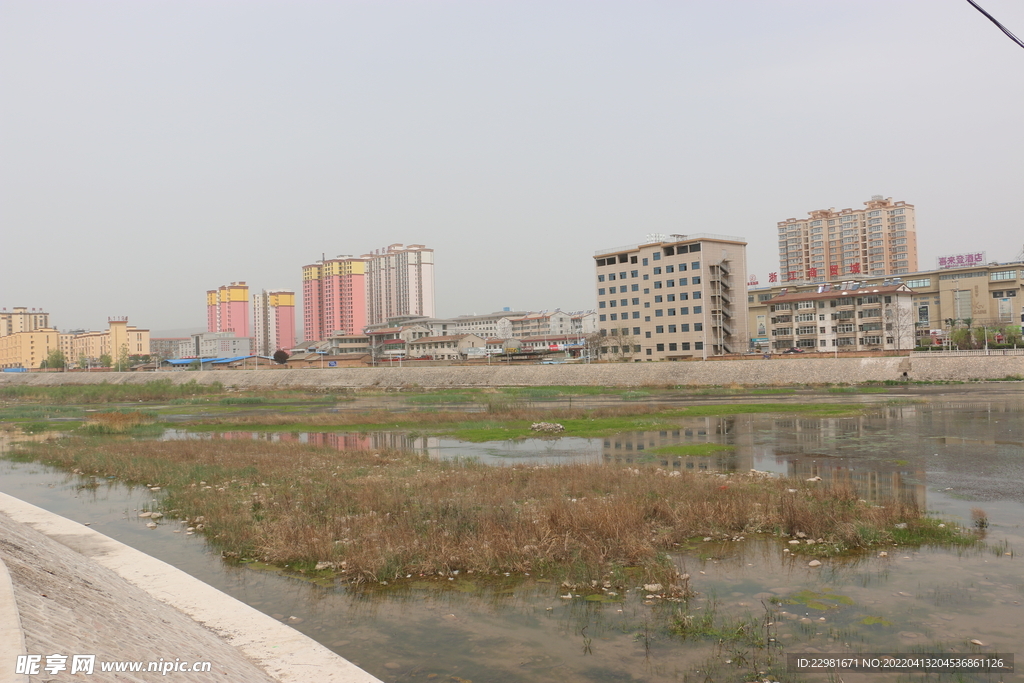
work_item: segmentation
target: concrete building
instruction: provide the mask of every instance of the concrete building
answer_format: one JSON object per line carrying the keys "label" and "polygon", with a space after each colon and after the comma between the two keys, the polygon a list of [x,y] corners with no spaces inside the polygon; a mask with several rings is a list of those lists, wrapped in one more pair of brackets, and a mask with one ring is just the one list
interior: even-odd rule
{"label": "concrete building", "polygon": [[366,259],[349,256],[339,256],[334,259],[325,259],[303,267],[302,272],[303,290],[303,336],[305,340],[321,340],[336,330],[350,335],[362,333],[367,323]]}
{"label": "concrete building", "polygon": [[434,250],[418,244],[407,245],[394,244],[362,256],[366,263],[366,289],[367,323],[372,324],[382,323],[392,318],[408,315],[430,317],[435,316],[434,293]]}
{"label": "concrete building", "polygon": [[150,338],[150,354],[160,359],[166,360],[178,358],[180,343],[184,341],[189,341],[188,337],[178,337],[174,338]]}
{"label": "concrete building", "polygon": [[[999,328],[1019,328],[1024,314],[1022,290],[1024,286],[1024,261],[1007,263],[992,262],[965,267],[937,269],[912,273],[899,278],[865,278],[858,281],[859,290],[904,283],[911,290],[912,314],[915,342],[918,346],[941,345],[953,329],[965,326]],[[768,333],[770,313],[769,307],[782,292],[816,291],[822,285],[789,286],[778,284],[771,287],[751,288],[748,292],[749,327],[752,345],[761,348],[771,345]]]}
{"label": "concrete building", "polygon": [[511,318],[511,336],[520,338],[539,335],[565,335],[570,333],[573,328],[572,315],[558,310],[532,313],[516,318]]}
{"label": "concrete building", "polygon": [[635,360],[676,360],[742,351],[748,346],[747,301],[742,288],[746,280],[745,242],[742,238],[708,234],[688,235],[649,235],[645,243],[597,251],[595,255],[599,334],[607,338],[601,348],[604,355]]}
{"label": "concrete building", "polygon": [[15,368],[33,369],[38,368],[46,359],[51,350],[60,348],[59,333],[55,328],[40,328],[27,331],[20,331],[0,337],[0,369]]}
{"label": "concrete building", "polygon": [[256,355],[271,356],[278,350],[288,350],[296,344],[295,321],[295,293],[290,290],[262,290],[261,294],[253,294],[253,305],[254,319],[253,332]]}
{"label": "concrete building", "polygon": [[42,329],[50,329],[49,314],[37,308],[15,307],[10,311],[6,308],[0,309],[0,337],[22,332],[27,332]]}
{"label": "concrete building", "polygon": [[767,303],[770,318],[769,331],[772,351],[781,352],[794,348],[806,351],[828,351],[903,350],[912,349],[915,343],[912,303],[913,292],[904,284],[887,283],[874,286],[863,286],[858,282],[847,282],[838,287],[826,284],[804,291],[782,291]]}
{"label": "concrete building", "polygon": [[486,346],[486,340],[478,335],[470,334],[422,337],[407,343],[408,356],[414,358],[429,357],[434,360],[459,360],[466,357],[469,349],[481,349],[481,355]]}
{"label": "concrete building", "polygon": [[207,290],[207,308],[208,332],[232,332],[239,337],[250,337],[249,318],[249,289],[245,282],[233,282],[229,285],[221,286],[218,290]]}
{"label": "concrete building", "polygon": [[779,272],[770,274],[769,283],[823,282],[867,276],[885,276],[905,274],[918,270],[915,209],[913,205],[876,195],[861,209],[823,210],[811,211],[807,219],[790,218],[778,223]]}
{"label": "concrete building", "polygon": [[180,343],[178,353],[178,359],[211,358],[230,358],[251,355],[251,341],[249,337],[239,337],[230,332],[208,332],[192,334],[189,339]]}
{"label": "concrete building", "polygon": [[[151,353],[149,330],[129,325],[127,317],[109,317],[107,330],[68,333],[60,335],[60,344],[68,363],[76,367],[98,367],[103,356],[108,356],[116,369],[121,355],[134,356],[145,356]],[[124,370],[128,368],[118,368]]]}

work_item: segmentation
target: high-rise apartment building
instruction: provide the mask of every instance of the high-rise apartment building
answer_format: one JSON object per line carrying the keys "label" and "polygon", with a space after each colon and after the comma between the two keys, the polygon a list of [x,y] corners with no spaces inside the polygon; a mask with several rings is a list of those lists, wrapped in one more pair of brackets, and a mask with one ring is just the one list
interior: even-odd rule
{"label": "high-rise apartment building", "polygon": [[676,360],[744,351],[748,345],[745,241],[739,237],[705,234],[688,235],[649,235],[645,243],[597,251],[595,255],[598,326],[602,338],[601,351],[603,356],[624,360]]}
{"label": "high-rise apartment building", "polygon": [[269,357],[278,350],[289,350],[296,344],[295,327],[295,293],[290,290],[264,290],[253,296],[254,324],[254,333],[256,345],[256,354]]}
{"label": "high-rise apartment building", "polygon": [[865,205],[865,209],[822,210],[812,211],[806,219],[791,218],[778,223],[779,273],[768,279],[772,282],[824,282],[860,276],[883,276],[904,274],[917,271],[918,266],[915,212],[913,205],[875,195]]}
{"label": "high-rise apartment building", "polygon": [[407,315],[433,317],[435,313],[434,300],[434,251],[416,243],[411,245],[393,244],[362,257],[366,263],[366,299],[368,324],[375,324],[384,322],[391,318]]}
{"label": "high-rise apartment building", "polygon": [[348,256],[340,256],[335,259],[325,259],[302,268],[303,293],[303,337],[308,341],[322,340],[339,331],[349,335],[361,334],[367,323],[367,302],[365,278],[366,264],[365,259]]}
{"label": "high-rise apartment building", "polygon": [[229,284],[207,292],[207,306],[208,332],[233,332],[238,337],[250,337],[249,318],[249,289],[245,282],[233,282]]}

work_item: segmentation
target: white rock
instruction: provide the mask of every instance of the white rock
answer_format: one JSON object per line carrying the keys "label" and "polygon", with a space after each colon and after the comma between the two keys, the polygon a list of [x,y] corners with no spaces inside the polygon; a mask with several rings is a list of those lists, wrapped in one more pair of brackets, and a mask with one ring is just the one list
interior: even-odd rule
{"label": "white rock", "polygon": [[984,646],[983,642],[977,639],[972,639],[969,643],[979,646]]}
{"label": "white rock", "polygon": [[140,518],[147,518],[151,517],[152,513],[147,511],[148,512],[142,512],[138,514],[139,519]]}
{"label": "white rock", "polygon": [[157,524],[153,522],[149,522],[146,526],[149,528],[156,528],[157,526]]}
{"label": "white rock", "polygon": [[163,514],[159,512],[154,512],[151,514],[151,518],[155,520],[163,517]]}
{"label": "white rock", "polygon": [[813,568],[818,567],[820,567],[822,563],[820,561],[816,560],[811,560],[808,564],[808,566]]}

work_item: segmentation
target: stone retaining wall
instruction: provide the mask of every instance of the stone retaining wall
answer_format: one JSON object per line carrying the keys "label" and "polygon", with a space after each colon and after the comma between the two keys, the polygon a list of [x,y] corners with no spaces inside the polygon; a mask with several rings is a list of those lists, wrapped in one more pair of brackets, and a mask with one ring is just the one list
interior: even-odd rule
{"label": "stone retaining wall", "polygon": [[565,385],[644,386],[688,385],[692,386],[739,385],[832,384],[903,379],[905,371],[910,380],[975,380],[1002,379],[1009,376],[1024,377],[1024,356],[999,356],[956,358],[912,358],[908,357],[815,359],[777,356],[772,359],[728,362],[681,362],[550,365],[354,368],[275,370],[224,370],[204,372],[120,373],[0,373],[0,386],[15,384],[47,385],[107,383],[143,383],[158,379],[181,383],[192,381],[203,383],[222,382],[226,387],[247,388],[301,387],[358,388],[533,386]]}

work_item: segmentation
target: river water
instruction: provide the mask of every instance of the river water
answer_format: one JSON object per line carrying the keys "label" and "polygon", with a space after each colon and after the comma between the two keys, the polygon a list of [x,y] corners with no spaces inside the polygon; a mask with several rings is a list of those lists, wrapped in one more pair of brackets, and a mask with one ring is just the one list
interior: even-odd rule
{"label": "river water", "polygon": [[[111,481],[92,487],[79,478],[36,464],[0,462],[0,490],[77,521],[170,563],[307,634],[386,681],[494,681],[501,682],[835,680],[824,675],[786,673],[784,653],[948,652],[1024,653],[1024,576],[1017,553],[1024,537],[1024,399],[978,393],[940,397],[921,403],[893,401],[878,404],[862,416],[834,418],[755,415],[691,419],[670,430],[628,433],[600,439],[561,438],[475,444],[394,433],[248,433],[196,434],[168,429],[163,438],[294,439],[340,448],[406,448],[437,458],[474,458],[493,464],[588,461],[613,466],[652,466],[682,470],[771,471],[787,476],[853,483],[863,498],[877,501],[893,495],[911,495],[932,514],[970,526],[970,508],[981,507],[987,514],[986,547],[969,550],[893,548],[856,557],[828,560],[818,569],[787,555],[780,540],[711,541],[675,559],[700,594],[687,604],[652,599],[636,588],[608,603],[565,597],[566,588],[521,577],[485,582],[418,577],[407,583],[354,594],[343,587],[318,585],[271,569],[226,564],[198,537],[171,520],[150,531],[136,511],[154,500],[152,492]],[[704,457],[671,457],[651,452],[660,446],[719,442],[735,449]],[[1024,672],[999,676],[903,674],[899,680],[1024,680]],[[713,627],[685,638],[668,627],[675,623],[698,623],[707,612]],[[861,680],[898,680],[883,674],[862,674]]]}

